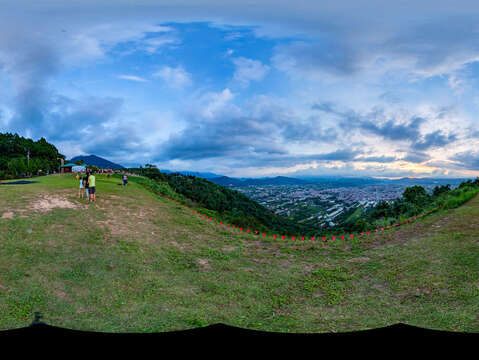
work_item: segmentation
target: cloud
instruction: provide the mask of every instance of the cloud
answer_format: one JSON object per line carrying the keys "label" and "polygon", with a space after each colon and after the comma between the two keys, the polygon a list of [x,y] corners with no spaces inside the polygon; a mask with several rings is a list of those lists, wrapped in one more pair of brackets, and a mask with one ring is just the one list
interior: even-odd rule
{"label": "cloud", "polygon": [[165,81],[167,85],[174,88],[181,89],[192,85],[191,74],[185,71],[183,67],[179,66],[175,68],[168,66],[164,66],[158,71],[153,74],[153,77],[159,78]]}
{"label": "cloud", "polygon": [[275,53],[272,58],[272,62],[277,69],[294,76],[300,76],[306,78],[313,76],[320,76],[326,73],[331,73],[342,76],[352,74],[359,70],[359,66],[354,49],[346,46],[339,41],[329,41],[317,43],[310,43],[302,41],[298,41],[289,44],[279,45],[275,48]]}
{"label": "cloud", "polygon": [[454,161],[456,165],[460,168],[471,170],[479,170],[479,151],[467,151],[469,152],[465,152],[459,153],[452,157],[451,158],[450,160]]}
{"label": "cloud", "polygon": [[322,160],[343,161],[350,161],[354,159],[357,155],[361,153],[361,151],[359,150],[352,151],[351,149],[343,149],[332,152],[323,154],[313,155],[308,156],[308,158],[316,160]]}
{"label": "cloud", "polygon": [[408,152],[406,156],[401,159],[402,160],[409,162],[416,163],[422,163],[429,160],[431,157],[428,155],[424,153],[420,152]]}
{"label": "cloud", "polygon": [[392,156],[372,156],[368,157],[356,157],[355,159],[356,161],[367,162],[389,163],[393,162],[397,160],[397,158]]}
{"label": "cloud", "polygon": [[317,142],[334,143],[338,137],[338,133],[335,128],[324,125],[320,118],[313,116],[303,119],[299,119],[291,117],[290,116],[289,121],[283,123],[281,133],[284,139],[289,142],[292,141],[300,143],[313,142]]}
{"label": "cloud", "polygon": [[[153,157],[155,148],[163,159],[211,160],[211,166],[251,164],[292,168],[298,164],[326,163],[346,171],[354,171],[353,162],[364,162],[381,173],[397,147],[406,148],[404,161],[425,166],[431,164],[431,150],[445,150],[439,156],[454,158],[452,147],[468,136],[472,140],[477,129],[467,133],[465,116],[457,117],[457,132],[447,114],[423,109],[432,104],[455,103],[453,91],[462,96],[457,106],[474,121],[474,105],[469,98],[474,91],[475,64],[479,61],[478,4],[464,1],[460,7],[443,1],[397,2],[384,7],[380,1],[326,3],[322,2],[296,3],[266,0],[253,7],[249,2],[202,1],[194,4],[145,1],[134,5],[128,1],[90,3],[73,0],[66,6],[59,6],[57,1],[45,1],[42,5],[4,2],[0,6],[0,80],[3,87],[0,101],[2,130],[17,131],[27,136],[46,136],[63,144],[77,139],[72,148],[87,147],[91,150],[131,158]],[[177,110],[171,121],[179,126],[155,128],[135,119],[147,106],[152,111],[173,111],[174,105],[156,103],[130,95],[120,95],[108,80],[101,86],[74,87],[80,73],[120,74],[121,79],[141,82],[149,78],[129,74],[131,61],[140,59],[150,71],[155,64],[183,63],[189,68],[164,66],[153,76],[175,89],[183,89]],[[223,27],[216,37],[230,42],[205,44],[217,50],[222,63],[210,64],[215,70],[205,76],[187,61],[175,57],[182,44],[192,33],[189,23],[206,20],[214,30]],[[474,157],[468,158],[467,147],[474,154],[474,144],[463,144],[455,162],[444,161],[442,166],[476,167]],[[232,85],[240,85],[237,93],[223,88],[228,81],[219,67],[231,60],[235,68]],[[261,98],[256,99],[258,81],[270,86],[258,87],[262,91],[280,83]],[[307,104],[318,95],[331,101],[316,104],[311,111]],[[258,44],[271,60],[256,60]],[[269,104],[265,99],[279,95],[284,97]],[[123,93],[132,85],[124,81]],[[151,87],[162,83],[151,81]],[[468,85],[472,91],[462,91]]]}
{"label": "cloud", "polygon": [[142,39],[141,41],[138,41],[138,48],[145,51],[150,54],[152,54],[156,53],[167,45],[175,45],[179,43],[179,39],[169,36],[171,37],[162,36],[164,37],[158,37]]}
{"label": "cloud", "polygon": [[421,138],[420,126],[427,120],[419,116],[412,116],[407,122],[401,121],[395,118],[388,118],[383,109],[378,107],[373,108],[370,112],[364,115],[351,110],[339,110],[335,104],[329,102],[313,104],[312,109],[321,111],[339,117],[340,120],[339,125],[345,131],[358,130],[378,136],[389,140],[398,141],[406,140],[415,143]]}
{"label": "cloud", "polygon": [[[313,141],[317,143],[326,142],[331,143],[332,139],[321,137],[315,138],[311,136],[319,133],[309,132],[304,140],[298,136],[304,131],[304,122],[298,122],[294,114],[286,107],[277,104],[273,99],[262,97],[257,98],[246,107],[240,108],[233,104],[234,96],[228,88],[218,93],[211,93],[208,97],[199,99],[199,104],[193,104],[191,110],[186,112],[186,116],[192,116],[188,119],[186,128],[172,135],[158,149],[158,161],[176,160],[197,160],[216,159],[216,161],[229,161],[228,166],[263,166],[267,165],[288,166],[294,166],[299,163],[318,161],[348,161],[353,160],[354,156],[361,153],[361,150],[341,149],[335,151],[316,154],[294,154],[289,152],[287,144],[290,140]],[[309,118],[310,123],[308,129],[313,129],[314,125]]]}
{"label": "cloud", "polygon": [[137,82],[146,82],[149,80],[144,79],[144,78],[132,75],[118,75],[117,77],[121,79],[129,80]]}
{"label": "cloud", "polygon": [[[416,151],[423,151],[433,148],[446,146],[454,142],[458,139],[457,134],[452,133],[445,135],[442,130],[436,130],[430,133],[425,134],[421,131],[421,127],[429,120],[419,115],[411,115],[408,121],[400,120],[390,115],[386,115],[382,108],[376,107],[367,114],[360,114],[351,110],[338,110],[335,104],[328,102],[313,104],[312,109],[317,110],[340,117],[340,127],[347,131],[356,130],[372,134],[393,141],[407,141],[411,143],[411,148]],[[443,118],[447,109],[441,108],[434,118]]]}
{"label": "cloud", "polygon": [[420,150],[424,150],[437,147],[443,147],[450,144],[457,140],[457,136],[454,134],[445,135],[439,130],[430,133],[425,135],[423,139],[413,144],[413,149]]}
{"label": "cloud", "polygon": [[233,79],[241,84],[241,86],[247,87],[251,81],[261,81],[265,77],[269,70],[269,66],[263,64],[259,61],[242,57],[231,59],[236,67],[233,77]]}

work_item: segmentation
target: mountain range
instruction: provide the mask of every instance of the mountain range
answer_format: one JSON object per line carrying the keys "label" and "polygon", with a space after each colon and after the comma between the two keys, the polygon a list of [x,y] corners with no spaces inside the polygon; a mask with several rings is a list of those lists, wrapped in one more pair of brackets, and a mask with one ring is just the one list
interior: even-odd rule
{"label": "mountain range", "polygon": [[121,165],[112,162],[108,160],[95,155],[82,155],[71,158],[68,162],[74,162],[83,160],[84,164],[96,166],[100,168],[109,169],[121,169],[125,168]]}
{"label": "mountain range", "polygon": [[189,175],[198,177],[206,179],[217,178],[222,177],[222,175],[220,175],[208,172],[204,172],[186,171],[173,171],[164,169],[160,169],[159,171],[168,174],[174,173],[178,173],[184,175]]}
{"label": "mountain range", "polygon": [[255,185],[255,186],[274,185],[302,185],[310,183],[309,181],[281,176],[279,176],[272,178],[252,178],[242,179],[232,178],[225,176],[220,177],[212,178],[208,179],[208,180],[222,186],[229,187],[239,187]]}
{"label": "mountain range", "polygon": [[[176,173],[193,176],[206,179],[221,186],[230,187],[260,186],[273,185],[302,185],[315,183],[331,187],[362,186],[369,185],[389,184],[394,185],[424,185],[428,184],[443,185],[447,184],[456,185],[467,179],[435,178],[410,178],[406,177],[398,179],[381,179],[370,177],[352,177],[330,176],[306,176],[299,178],[280,176],[268,178],[235,178],[221,175],[209,172],[185,171],[173,171],[165,169],[161,169],[160,171],[167,174]],[[101,168],[122,169],[125,167],[95,155],[80,155],[73,158],[67,162],[74,162],[82,160],[89,165],[94,165]]]}

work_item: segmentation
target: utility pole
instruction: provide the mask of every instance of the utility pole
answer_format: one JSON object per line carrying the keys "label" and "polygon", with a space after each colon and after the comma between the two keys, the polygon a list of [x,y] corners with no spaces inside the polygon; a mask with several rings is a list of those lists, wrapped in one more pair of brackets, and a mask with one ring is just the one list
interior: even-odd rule
{"label": "utility pole", "polygon": [[56,159],[61,161],[60,170],[60,172],[63,172],[63,168],[62,167],[64,164],[64,159],[62,158],[58,158]]}

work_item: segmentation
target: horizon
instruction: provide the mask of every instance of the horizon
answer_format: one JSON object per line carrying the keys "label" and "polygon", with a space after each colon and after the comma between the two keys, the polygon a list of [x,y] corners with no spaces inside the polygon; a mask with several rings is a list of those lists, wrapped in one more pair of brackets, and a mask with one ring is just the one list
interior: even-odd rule
{"label": "horizon", "polygon": [[[277,176],[255,177],[256,176],[246,177],[242,176],[232,177],[238,179],[265,179],[270,178],[285,177],[297,179],[312,178],[326,178],[330,177],[349,178],[364,178],[381,179],[392,180],[409,179],[413,180],[418,179],[452,179],[450,180],[459,179],[473,179],[476,177],[459,177],[461,176],[453,177],[444,176],[434,177],[430,177],[426,176],[422,177],[413,177],[407,176],[395,177],[373,176],[369,176],[365,175],[361,176],[347,175],[315,175],[295,176],[275,175]],[[226,175],[213,173],[209,171],[195,170],[186,170],[188,169],[180,170],[162,169],[158,168],[159,171],[169,171],[175,173],[187,172],[196,173],[207,173],[216,175],[219,177],[230,177]],[[88,155],[81,155],[73,156],[71,159],[78,157],[90,157],[92,156],[101,158],[101,159],[109,161],[110,160],[94,154],[90,154]],[[139,164],[138,167],[144,167],[144,165]]]}
{"label": "horizon", "polygon": [[192,172],[209,172],[237,178],[260,178],[282,176],[294,178],[337,176],[341,177],[466,179],[479,177],[479,122],[476,117],[479,107],[479,4],[465,0],[452,3],[443,0],[384,4],[378,1],[338,1],[333,4],[265,0],[253,7],[243,1],[220,2],[213,0],[190,1],[172,5],[168,2],[146,0],[134,5],[122,0],[115,3],[50,0],[28,4],[6,0],[0,7],[0,132],[12,132],[36,140],[43,137],[69,158],[89,153],[128,167],[149,163],[164,169],[188,168]]}

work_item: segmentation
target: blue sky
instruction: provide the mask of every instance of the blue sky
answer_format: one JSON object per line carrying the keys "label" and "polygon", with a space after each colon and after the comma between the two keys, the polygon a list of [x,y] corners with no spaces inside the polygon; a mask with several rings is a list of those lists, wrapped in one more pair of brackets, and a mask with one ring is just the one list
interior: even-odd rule
{"label": "blue sky", "polygon": [[95,154],[128,166],[150,163],[172,170],[210,171],[232,176],[316,175],[417,176],[479,176],[479,23],[479,6],[469,1],[404,1],[397,4],[375,1],[337,1],[333,4],[323,4],[313,1],[263,1],[255,6],[249,1],[186,1],[173,5],[166,1],[119,1],[114,3],[99,1],[39,1],[34,3],[6,1],[0,5],[0,132],[14,132],[36,139],[44,137],[68,157],[84,154]]}

